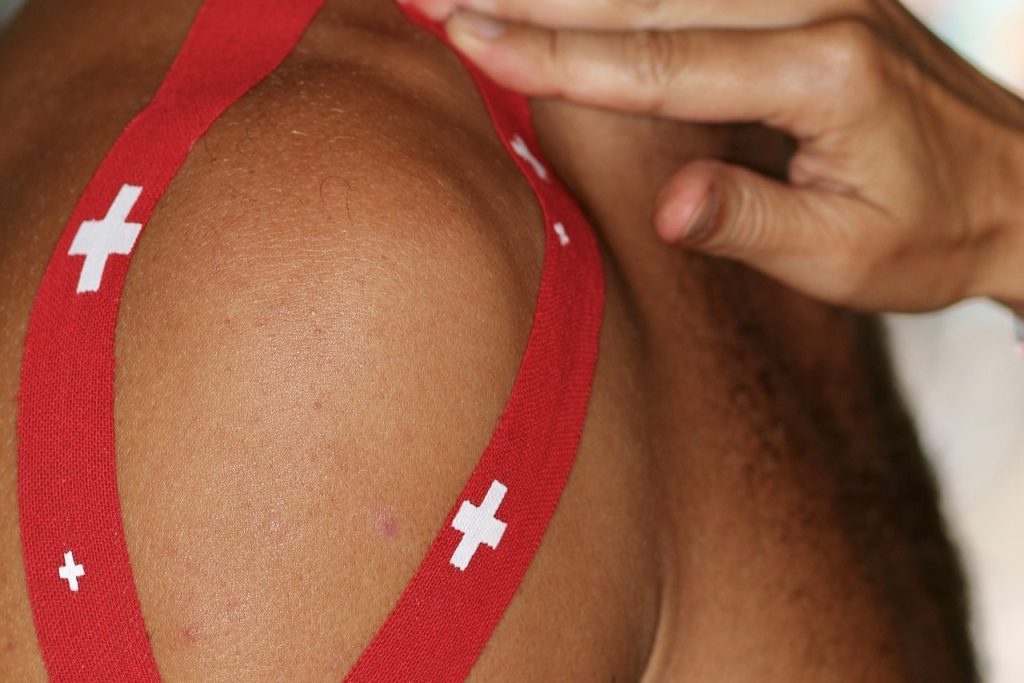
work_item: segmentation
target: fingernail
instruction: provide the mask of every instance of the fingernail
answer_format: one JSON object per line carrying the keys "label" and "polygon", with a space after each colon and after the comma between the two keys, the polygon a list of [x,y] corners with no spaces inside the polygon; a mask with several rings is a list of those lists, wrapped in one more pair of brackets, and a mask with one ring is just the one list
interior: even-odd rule
{"label": "fingernail", "polygon": [[705,239],[713,230],[717,219],[719,207],[718,194],[714,188],[709,188],[703,200],[692,213],[679,237],[680,241],[688,243],[698,243]]}
{"label": "fingernail", "polygon": [[453,21],[477,38],[485,40],[494,40],[505,34],[507,29],[507,24],[491,16],[463,10],[459,10],[454,14]]}

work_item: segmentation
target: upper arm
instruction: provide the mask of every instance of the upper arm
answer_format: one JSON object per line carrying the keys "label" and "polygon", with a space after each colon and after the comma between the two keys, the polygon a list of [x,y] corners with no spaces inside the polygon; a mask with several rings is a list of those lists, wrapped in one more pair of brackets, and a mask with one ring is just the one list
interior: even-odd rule
{"label": "upper arm", "polygon": [[457,128],[382,97],[376,104],[394,118],[350,111],[332,125],[326,101],[311,107],[278,106],[276,98],[241,103],[196,147],[151,220],[134,256],[118,327],[115,413],[122,507],[135,578],[156,657],[167,678],[278,680],[343,675],[397,600],[481,454],[509,395],[529,332],[539,265],[540,223],[527,215],[512,231],[508,215],[480,203],[479,168],[506,174],[499,147],[473,142]]}

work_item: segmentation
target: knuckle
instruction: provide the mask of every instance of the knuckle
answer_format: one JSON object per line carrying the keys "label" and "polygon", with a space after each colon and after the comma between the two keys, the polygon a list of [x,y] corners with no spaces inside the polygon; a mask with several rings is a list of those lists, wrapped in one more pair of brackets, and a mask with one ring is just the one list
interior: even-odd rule
{"label": "knuckle", "polygon": [[740,253],[755,252],[769,242],[771,213],[762,196],[756,192],[746,183],[738,183],[734,191],[736,196],[736,215],[729,218],[729,223],[735,227],[733,231],[732,240],[734,248]]}
{"label": "knuckle", "polygon": [[654,88],[667,85],[671,80],[680,61],[680,43],[675,34],[669,32],[647,30],[634,33],[628,40],[627,57],[634,78],[639,85]]}
{"label": "knuckle", "polygon": [[560,31],[551,31],[547,33],[544,54],[547,68],[550,73],[560,73],[566,69],[565,60],[564,47]]}
{"label": "knuckle", "polygon": [[707,228],[703,246],[707,252],[715,255],[736,257],[755,254],[769,242],[771,214],[763,198],[746,183],[735,183],[726,195],[718,195],[716,209]]}
{"label": "knuckle", "polygon": [[811,64],[816,64],[822,79],[838,93],[863,97],[880,90],[887,77],[888,67],[888,50],[884,41],[873,26],[865,20],[856,17],[826,23],[820,27]]}

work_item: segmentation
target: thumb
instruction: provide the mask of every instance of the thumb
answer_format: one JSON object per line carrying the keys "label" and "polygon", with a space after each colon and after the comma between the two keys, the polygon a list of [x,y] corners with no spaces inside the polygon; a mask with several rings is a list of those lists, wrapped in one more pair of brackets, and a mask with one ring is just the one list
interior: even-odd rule
{"label": "thumb", "polygon": [[744,263],[804,293],[833,303],[877,309],[878,304],[867,297],[872,273],[885,250],[862,229],[870,220],[879,221],[877,210],[852,197],[821,188],[789,185],[744,168],[716,161],[697,161],[686,166],[666,183],[658,200],[655,219],[657,232],[667,242]]}
{"label": "thumb", "polygon": [[814,224],[807,201],[800,190],[747,169],[717,161],[703,160],[688,164],[667,182],[659,196],[655,217],[656,230],[665,241],[712,254],[745,261],[754,264],[786,251],[791,255],[808,251],[813,247],[809,226]]}

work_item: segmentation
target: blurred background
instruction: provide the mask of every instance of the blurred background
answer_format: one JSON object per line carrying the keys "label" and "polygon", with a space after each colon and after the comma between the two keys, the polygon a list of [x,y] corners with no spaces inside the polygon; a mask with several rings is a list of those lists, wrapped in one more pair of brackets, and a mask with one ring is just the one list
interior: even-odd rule
{"label": "blurred background", "polygon": [[[1012,323],[1007,313],[991,303],[967,303],[937,316],[893,316],[889,320],[893,350],[903,381],[905,392],[917,414],[920,433],[943,483],[947,515],[966,561],[973,592],[975,615],[974,629],[987,680],[993,683],[1024,683],[1024,354],[1012,344]],[[1018,93],[1024,93],[1024,0],[908,0],[907,4],[954,47],[989,74]]]}
{"label": "blurred background", "polygon": [[[946,511],[967,563],[975,604],[974,628],[987,679],[992,683],[1024,683],[1024,354],[1012,342],[1012,323],[1007,313],[990,303],[967,303],[939,315],[889,317],[893,350],[906,394],[918,418],[920,432],[944,487]],[[1019,93],[1024,93],[1024,0],[909,0],[908,4],[943,38],[985,71]],[[0,0],[0,27],[14,13],[23,0]]]}

